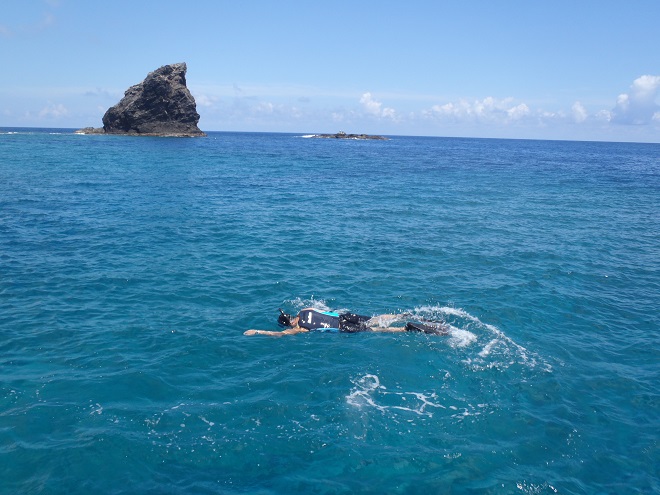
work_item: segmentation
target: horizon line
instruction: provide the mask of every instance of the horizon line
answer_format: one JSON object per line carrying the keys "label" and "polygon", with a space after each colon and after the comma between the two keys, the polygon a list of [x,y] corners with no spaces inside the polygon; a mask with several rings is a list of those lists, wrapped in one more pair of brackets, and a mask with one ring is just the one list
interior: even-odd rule
{"label": "horizon line", "polygon": [[[534,141],[592,143],[633,144],[660,144],[660,141],[617,141],[593,139],[566,139],[511,137],[475,136],[452,136],[413,134],[369,134],[370,135],[378,135],[386,137],[423,138],[452,139],[470,139],[520,141]],[[316,132],[302,131],[298,132],[284,131],[257,131],[235,130],[201,130],[206,133],[247,134],[271,134],[298,135],[302,136],[306,135],[327,134],[327,132]],[[84,127],[51,127],[29,126],[0,126],[0,130],[47,130],[70,131],[72,134]],[[159,137],[157,136],[148,136],[132,135],[129,137]],[[347,134],[367,134],[360,132],[351,132]]]}

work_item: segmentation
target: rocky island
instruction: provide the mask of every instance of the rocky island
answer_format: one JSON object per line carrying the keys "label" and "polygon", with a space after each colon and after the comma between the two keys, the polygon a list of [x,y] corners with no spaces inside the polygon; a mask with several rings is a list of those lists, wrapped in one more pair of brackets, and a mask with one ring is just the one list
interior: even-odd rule
{"label": "rocky island", "polygon": [[197,112],[195,100],[186,85],[186,76],[187,67],[185,63],[179,63],[164,66],[148,74],[144,81],[129,88],[119,103],[108,109],[102,119],[103,128],[84,128],[75,132],[81,134],[111,134],[153,136],[194,137],[207,135],[197,127],[200,116]]}
{"label": "rocky island", "polygon": [[309,136],[313,138],[338,139],[368,140],[386,140],[390,139],[383,136],[374,135],[358,134],[348,134],[340,130],[337,134],[319,134]]}

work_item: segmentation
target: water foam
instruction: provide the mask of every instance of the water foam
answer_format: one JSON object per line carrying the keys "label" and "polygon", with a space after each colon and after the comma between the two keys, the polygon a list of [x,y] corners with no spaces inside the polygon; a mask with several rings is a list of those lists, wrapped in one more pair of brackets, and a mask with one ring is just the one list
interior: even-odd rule
{"label": "water foam", "polygon": [[474,357],[466,357],[465,361],[476,368],[498,368],[507,367],[515,363],[532,368],[541,367],[544,371],[551,372],[553,367],[545,360],[535,353],[530,351],[510,338],[500,329],[492,324],[484,323],[477,317],[460,308],[445,306],[436,306],[426,305],[417,307],[412,311],[417,316],[430,319],[444,319],[449,323],[450,333],[450,346],[457,348],[464,348],[475,344],[482,347]]}
{"label": "water foam", "polygon": [[450,338],[449,342],[450,346],[457,348],[467,347],[477,341],[477,336],[473,333],[467,330],[457,328],[450,325],[449,328],[450,334]]}
{"label": "water foam", "polygon": [[346,402],[351,406],[359,410],[366,410],[373,409],[386,414],[398,414],[409,413],[428,418],[432,418],[435,412],[444,411],[446,416],[460,421],[468,417],[482,415],[486,410],[488,404],[480,403],[475,406],[469,403],[450,403],[451,399],[447,397],[442,397],[435,391],[430,392],[406,391],[390,391],[380,382],[380,378],[374,374],[366,374],[352,381],[354,386],[346,397]]}
{"label": "water foam", "polygon": [[299,297],[289,300],[284,301],[286,305],[287,303],[297,309],[295,310],[300,310],[304,308],[313,308],[320,311],[330,311],[330,307],[326,303],[324,300],[315,299],[313,295],[308,299],[304,299]]}
{"label": "water foam", "polygon": [[[386,387],[381,384],[378,375],[367,374],[352,382],[355,386],[346,398],[348,404],[357,408],[370,407],[383,412],[390,410],[394,410],[407,411],[422,416],[432,417],[433,413],[427,408],[439,408],[446,409],[446,407],[436,402],[438,398],[437,394],[434,392],[427,394],[419,392],[393,392],[387,391]],[[406,406],[396,404],[382,404],[377,401],[383,398],[392,398],[400,400],[400,402],[406,402],[409,398],[413,399],[413,404]]]}

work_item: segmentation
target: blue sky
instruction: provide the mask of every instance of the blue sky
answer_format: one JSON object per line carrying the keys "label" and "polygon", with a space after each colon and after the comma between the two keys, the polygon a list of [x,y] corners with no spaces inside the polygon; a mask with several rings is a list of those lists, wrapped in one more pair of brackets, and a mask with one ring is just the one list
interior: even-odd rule
{"label": "blue sky", "polygon": [[660,0],[594,1],[477,1],[289,1],[162,1],[5,0],[0,11],[0,126],[80,127],[101,125],[102,114],[123,96],[123,91],[163,64],[186,61],[188,86],[197,101],[201,128],[208,131],[361,132],[385,134],[660,142]]}

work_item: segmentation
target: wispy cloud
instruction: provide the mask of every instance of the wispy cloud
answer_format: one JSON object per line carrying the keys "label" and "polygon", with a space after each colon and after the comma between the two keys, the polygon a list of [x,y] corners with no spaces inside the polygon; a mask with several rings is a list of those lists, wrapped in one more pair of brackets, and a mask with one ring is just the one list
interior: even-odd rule
{"label": "wispy cloud", "polygon": [[57,119],[65,117],[69,114],[69,110],[62,104],[49,104],[40,111],[38,115],[40,119]]}
{"label": "wispy cloud", "polygon": [[92,97],[113,98],[119,98],[122,96],[121,92],[110,90],[98,87],[93,89],[88,89],[84,91],[84,96]]}
{"label": "wispy cloud", "polygon": [[43,3],[47,6],[39,18],[26,23],[13,25],[5,23],[0,25],[0,37],[11,38],[18,35],[39,33],[47,29],[56,23],[56,18],[53,12],[53,9],[59,7],[59,1],[55,0],[45,0]]}
{"label": "wispy cloud", "polygon": [[54,15],[49,12],[45,12],[42,17],[32,28],[33,31],[42,31],[48,28],[55,23],[56,19]]}

